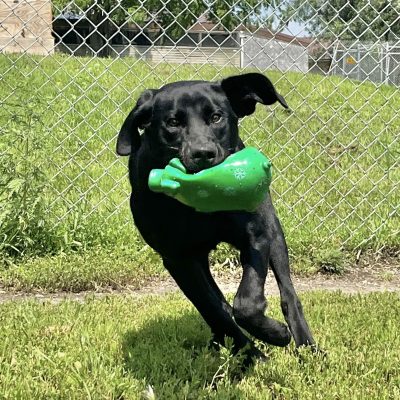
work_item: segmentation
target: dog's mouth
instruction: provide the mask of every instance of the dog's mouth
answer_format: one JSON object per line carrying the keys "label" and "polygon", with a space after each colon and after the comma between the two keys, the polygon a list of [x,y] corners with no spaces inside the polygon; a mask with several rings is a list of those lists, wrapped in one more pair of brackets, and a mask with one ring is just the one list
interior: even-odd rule
{"label": "dog's mouth", "polygon": [[230,154],[226,152],[218,151],[215,157],[211,159],[194,159],[191,157],[183,157],[185,156],[180,157],[181,162],[185,167],[188,174],[194,174],[206,169],[214,167],[222,163]]}
{"label": "dog's mouth", "polygon": [[185,167],[188,174],[194,174],[202,171],[216,166],[220,164],[225,160],[223,158],[221,161],[210,164],[206,163],[202,164],[195,164],[197,165],[187,164],[183,163]]}

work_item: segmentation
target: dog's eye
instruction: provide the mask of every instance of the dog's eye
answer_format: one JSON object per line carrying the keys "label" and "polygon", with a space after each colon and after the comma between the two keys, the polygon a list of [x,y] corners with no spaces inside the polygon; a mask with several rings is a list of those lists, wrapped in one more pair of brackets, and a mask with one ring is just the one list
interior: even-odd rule
{"label": "dog's eye", "polygon": [[175,118],[169,118],[167,121],[167,125],[170,127],[175,127],[179,126],[179,121]]}
{"label": "dog's eye", "polygon": [[218,113],[214,113],[211,117],[211,122],[214,123],[219,123],[221,121],[222,117],[222,115]]}

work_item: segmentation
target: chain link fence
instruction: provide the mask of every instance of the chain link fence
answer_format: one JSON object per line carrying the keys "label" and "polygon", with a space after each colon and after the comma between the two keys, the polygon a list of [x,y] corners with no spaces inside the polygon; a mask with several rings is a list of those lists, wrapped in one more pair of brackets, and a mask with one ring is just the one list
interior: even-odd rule
{"label": "chain link fence", "polygon": [[[138,0],[0,0],[0,79],[1,123],[0,154],[2,161],[0,184],[0,240],[18,252],[25,246],[15,241],[21,231],[33,224],[34,229],[56,231],[66,247],[131,235],[125,225],[131,222],[128,207],[129,189],[126,174],[126,160],[116,158],[114,151],[116,135],[122,122],[142,90],[180,79],[198,79],[217,80],[230,74],[258,71],[266,74],[289,102],[291,114],[277,108],[262,109],[241,123],[241,131],[246,143],[256,145],[273,159],[275,170],[273,194],[291,245],[311,247],[325,242],[351,248],[372,247],[376,249],[398,246],[399,227],[400,39],[400,1],[295,0],[282,2],[251,0]],[[46,243],[29,234],[28,242],[34,246],[61,247],[54,242]],[[107,230],[110,225],[118,225],[118,232],[110,236]],[[8,221],[16,222],[13,230]],[[301,229],[301,237],[294,239]]]}
{"label": "chain link fence", "polygon": [[351,43],[341,42],[336,44],[333,54],[330,73],[344,76],[361,81],[368,80],[378,83],[382,83],[394,85],[400,87],[400,46],[395,43],[384,42],[382,43]]}

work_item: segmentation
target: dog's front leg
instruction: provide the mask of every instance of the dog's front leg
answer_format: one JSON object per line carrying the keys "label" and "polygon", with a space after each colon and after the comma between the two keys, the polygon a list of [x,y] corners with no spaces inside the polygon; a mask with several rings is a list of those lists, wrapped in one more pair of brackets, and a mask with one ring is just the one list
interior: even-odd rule
{"label": "dog's front leg", "polygon": [[245,357],[244,364],[250,364],[253,358],[264,358],[263,354],[256,348],[251,340],[246,336],[235,322],[231,314],[232,311],[230,306],[226,301],[221,292],[216,289],[210,282],[211,275],[207,274],[208,260],[206,256],[199,259],[169,259],[163,258],[165,266],[180,288],[200,313],[212,330],[214,340],[223,345],[225,336],[233,338],[234,350],[234,354],[245,347]]}
{"label": "dog's front leg", "polygon": [[264,287],[267,273],[268,247],[267,243],[262,241],[253,246],[251,245],[241,250],[241,261],[243,268],[243,273],[241,282],[234,300],[233,312],[236,322],[255,337],[267,343],[278,346],[285,346],[290,342],[291,336],[290,332],[286,325],[278,321],[263,315],[266,308],[266,301],[264,293]]}

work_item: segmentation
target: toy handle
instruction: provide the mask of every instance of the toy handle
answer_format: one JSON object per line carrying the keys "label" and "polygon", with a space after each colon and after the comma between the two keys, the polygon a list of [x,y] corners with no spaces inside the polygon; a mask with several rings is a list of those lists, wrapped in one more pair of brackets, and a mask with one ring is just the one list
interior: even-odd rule
{"label": "toy handle", "polygon": [[180,186],[179,182],[174,181],[170,179],[165,179],[164,177],[165,171],[161,169],[154,169],[149,173],[148,185],[151,190],[158,193],[165,193],[171,196],[174,195]]}

